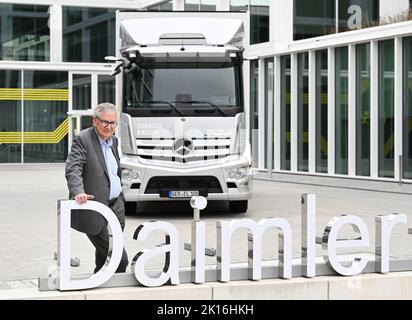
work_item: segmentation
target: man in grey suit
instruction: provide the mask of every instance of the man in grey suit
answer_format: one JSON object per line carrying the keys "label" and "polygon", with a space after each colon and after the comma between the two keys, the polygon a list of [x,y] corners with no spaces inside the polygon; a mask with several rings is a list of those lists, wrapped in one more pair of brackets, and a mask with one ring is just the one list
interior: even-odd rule
{"label": "man in grey suit", "polygon": [[[69,191],[69,197],[79,204],[83,204],[92,199],[106,205],[117,215],[123,231],[125,224],[125,201],[120,180],[121,172],[119,164],[118,141],[114,134],[117,123],[117,107],[110,103],[101,103],[94,109],[93,126],[82,131],[74,137],[71,150],[66,161],[65,174]],[[72,227],[81,232],[85,233],[95,247],[95,273],[105,264],[109,249],[109,237],[106,219],[96,212],[87,210],[72,210]],[[125,249],[120,263],[116,272],[125,272],[128,264],[128,258]]]}

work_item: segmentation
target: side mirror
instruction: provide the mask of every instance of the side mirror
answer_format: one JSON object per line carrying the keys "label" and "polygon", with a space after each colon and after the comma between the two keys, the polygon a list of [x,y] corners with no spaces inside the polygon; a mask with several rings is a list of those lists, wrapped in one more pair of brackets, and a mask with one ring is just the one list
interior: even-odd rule
{"label": "side mirror", "polygon": [[115,76],[121,72],[120,68],[122,65],[123,64],[118,64],[111,74],[110,76],[112,77]]}
{"label": "side mirror", "polygon": [[129,67],[131,63],[130,60],[124,57],[119,58],[112,56],[107,56],[106,55],[105,60],[113,63],[117,61],[122,62],[122,66],[125,68],[127,68]]}

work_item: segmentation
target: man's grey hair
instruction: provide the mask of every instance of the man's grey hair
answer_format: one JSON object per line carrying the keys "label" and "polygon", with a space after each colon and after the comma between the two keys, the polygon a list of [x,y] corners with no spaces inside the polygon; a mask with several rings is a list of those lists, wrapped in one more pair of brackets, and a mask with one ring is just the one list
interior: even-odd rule
{"label": "man's grey hair", "polygon": [[94,109],[94,117],[100,118],[102,114],[102,113],[109,112],[115,112],[117,116],[118,112],[118,110],[116,106],[115,105],[111,103],[106,102],[104,103],[98,104]]}

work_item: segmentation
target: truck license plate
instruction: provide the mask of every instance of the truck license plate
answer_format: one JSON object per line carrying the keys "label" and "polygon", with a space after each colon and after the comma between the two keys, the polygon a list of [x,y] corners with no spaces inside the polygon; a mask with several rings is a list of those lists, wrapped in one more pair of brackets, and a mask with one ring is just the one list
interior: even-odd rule
{"label": "truck license plate", "polygon": [[189,198],[193,196],[197,196],[199,195],[199,191],[169,191],[168,196],[170,198]]}

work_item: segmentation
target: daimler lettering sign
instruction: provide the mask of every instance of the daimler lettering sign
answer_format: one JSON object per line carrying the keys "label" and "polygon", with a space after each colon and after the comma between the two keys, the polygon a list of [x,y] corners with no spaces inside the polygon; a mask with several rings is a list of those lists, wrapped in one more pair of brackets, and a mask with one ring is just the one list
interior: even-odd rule
{"label": "daimler lettering sign", "polygon": [[[232,235],[237,229],[244,228],[248,230],[249,257],[248,264],[250,280],[262,280],[262,239],[265,232],[272,230],[278,232],[279,277],[287,279],[292,278],[292,226],[286,219],[276,217],[263,219],[257,222],[250,219],[238,219],[216,222],[217,238],[217,281],[229,282],[231,278],[230,256]],[[123,247],[123,234],[117,218],[109,208],[97,202],[90,201],[81,206],[82,209],[96,210],[107,219],[112,238],[112,247],[109,261],[99,272],[86,279],[72,279],[70,269],[70,211],[81,207],[74,200],[59,201],[59,243],[57,289],[62,290],[77,290],[98,287],[105,283],[114,275],[121,258]],[[165,235],[166,242],[153,248],[144,250],[135,255],[132,265],[132,271],[138,283],[148,287],[155,287],[170,283],[176,285],[180,283],[178,259],[179,255],[179,235],[177,230],[171,223],[155,221],[141,224],[134,233],[134,240],[145,240],[155,232],[162,231]],[[357,275],[363,271],[368,262],[367,258],[355,257],[349,264],[340,262],[337,249],[366,247],[370,245],[369,230],[362,219],[354,215],[343,215],[331,219],[325,227],[322,236],[323,259],[328,266],[337,273],[346,276]],[[314,194],[304,194],[302,199],[301,243],[302,276],[313,277],[317,276],[315,259],[316,255],[316,199]],[[389,249],[392,229],[398,224],[407,224],[406,214],[389,214],[376,216],[375,263],[375,272],[384,273],[389,272]],[[206,234],[205,221],[192,221],[192,283],[205,283],[205,242]],[[160,275],[156,277],[150,277],[145,270],[146,264],[157,255],[166,255],[165,265]],[[337,236],[344,226],[350,225],[357,233],[357,237],[353,239],[341,239]]]}

